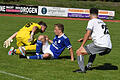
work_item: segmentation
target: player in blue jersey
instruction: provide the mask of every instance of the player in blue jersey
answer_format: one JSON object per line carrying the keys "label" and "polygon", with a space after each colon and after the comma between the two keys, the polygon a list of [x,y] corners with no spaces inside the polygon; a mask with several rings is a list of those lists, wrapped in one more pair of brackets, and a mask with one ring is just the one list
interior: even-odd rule
{"label": "player in blue jersey", "polygon": [[[47,58],[51,59],[50,58],[58,59],[61,54],[64,50],[66,48],[68,48],[70,52],[71,57],[71,61],[74,61],[73,51],[72,46],[70,42],[68,37],[64,34],[64,25],[62,24],[55,24],[54,26],[54,30],[55,36],[53,40],[53,41],[48,38],[47,36],[41,35],[38,37],[36,48],[36,55],[32,56],[27,56],[27,59],[49,59]],[[50,46],[48,43],[49,41],[51,44]],[[25,52],[23,48],[22,51],[23,52]],[[43,52],[43,54],[38,54],[42,52]]]}

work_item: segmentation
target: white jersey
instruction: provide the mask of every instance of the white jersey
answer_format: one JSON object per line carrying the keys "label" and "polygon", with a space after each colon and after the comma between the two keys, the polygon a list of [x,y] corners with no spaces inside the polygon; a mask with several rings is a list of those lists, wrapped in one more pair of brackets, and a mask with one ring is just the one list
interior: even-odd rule
{"label": "white jersey", "polygon": [[87,28],[87,30],[91,30],[93,32],[91,34],[92,40],[96,46],[105,47],[110,48],[111,50],[112,46],[109,33],[108,29],[106,25],[102,20],[96,18],[94,19],[89,20]]}

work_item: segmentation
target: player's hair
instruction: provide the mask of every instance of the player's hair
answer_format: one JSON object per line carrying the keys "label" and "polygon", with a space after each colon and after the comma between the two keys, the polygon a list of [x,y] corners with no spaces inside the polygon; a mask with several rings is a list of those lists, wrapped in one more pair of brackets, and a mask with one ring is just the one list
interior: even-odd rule
{"label": "player's hair", "polygon": [[45,22],[41,21],[37,23],[40,25],[42,25],[46,27],[47,29],[47,24]]}
{"label": "player's hair", "polygon": [[57,26],[63,33],[64,31],[64,25],[59,23],[58,24],[54,24],[55,28]]}
{"label": "player's hair", "polygon": [[96,8],[91,8],[90,10],[90,14],[93,14],[98,15],[98,9]]}

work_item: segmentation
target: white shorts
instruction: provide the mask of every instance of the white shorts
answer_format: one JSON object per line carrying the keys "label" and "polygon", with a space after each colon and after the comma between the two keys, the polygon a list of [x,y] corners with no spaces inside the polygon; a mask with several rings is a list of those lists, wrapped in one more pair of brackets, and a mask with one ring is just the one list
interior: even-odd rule
{"label": "white shorts", "polygon": [[42,46],[42,51],[45,55],[47,53],[51,54],[52,58],[54,58],[53,52],[50,50],[50,46],[47,40],[45,44],[45,45]]}

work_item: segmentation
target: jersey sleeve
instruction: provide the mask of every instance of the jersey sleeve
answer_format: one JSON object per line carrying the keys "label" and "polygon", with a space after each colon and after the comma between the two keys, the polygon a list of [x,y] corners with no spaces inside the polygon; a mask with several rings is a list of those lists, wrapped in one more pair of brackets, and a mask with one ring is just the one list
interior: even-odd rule
{"label": "jersey sleeve", "polygon": [[37,29],[41,29],[41,26],[38,24],[35,25],[39,28]]}
{"label": "jersey sleeve", "polygon": [[89,20],[86,30],[91,30],[92,31],[94,26],[93,25],[93,21],[91,20]]}
{"label": "jersey sleeve", "polygon": [[32,26],[35,27],[35,26],[39,29],[41,29],[41,26],[39,24],[35,23],[34,22]]}
{"label": "jersey sleeve", "polygon": [[69,50],[72,46],[70,42],[69,38],[67,38],[64,40],[65,45]]}

